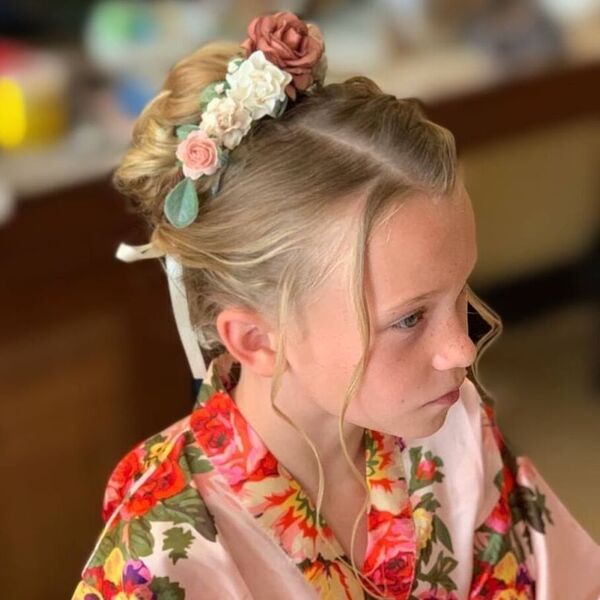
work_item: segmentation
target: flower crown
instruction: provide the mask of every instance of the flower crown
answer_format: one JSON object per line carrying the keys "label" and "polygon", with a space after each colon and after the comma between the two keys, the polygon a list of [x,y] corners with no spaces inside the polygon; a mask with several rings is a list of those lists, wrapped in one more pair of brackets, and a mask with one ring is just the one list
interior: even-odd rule
{"label": "flower crown", "polygon": [[167,195],[164,205],[164,212],[168,221],[178,229],[191,224],[197,217],[199,204],[194,181],[203,176],[218,175],[210,190],[213,197],[218,191],[222,172],[228,162],[229,152],[237,146],[249,131],[253,122],[266,116],[277,118],[283,113],[290,100],[296,100],[297,94],[324,80],[326,69],[323,38],[318,27],[306,23],[290,12],[279,12],[275,14],[254,18],[248,27],[248,38],[241,44],[242,52],[228,62],[226,79],[214,82],[205,87],[200,96],[201,120],[199,124],[187,124],[176,127],[175,133],[180,141],[175,154],[185,176]]}

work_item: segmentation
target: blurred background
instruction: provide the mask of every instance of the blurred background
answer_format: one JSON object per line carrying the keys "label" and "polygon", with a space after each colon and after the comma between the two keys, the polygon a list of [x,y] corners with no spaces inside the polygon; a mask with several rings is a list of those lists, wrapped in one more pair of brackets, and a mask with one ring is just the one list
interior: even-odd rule
{"label": "blurred background", "polygon": [[147,234],[110,186],[110,174],[129,142],[133,120],[159,88],[170,65],[203,42],[220,37],[243,41],[248,20],[259,13],[286,9],[318,24],[325,34],[330,82],[365,73],[398,97],[417,96],[425,103],[429,116],[454,132],[477,219],[479,260],[471,286],[502,315],[506,330],[480,363],[484,383],[496,396],[499,422],[514,452],[529,455],[575,517],[600,542],[600,25],[600,0],[315,0],[265,1],[1,0],[0,15],[0,461],[4,491],[0,496],[0,588],[5,598],[59,600],[70,596],[101,528],[100,507],[106,479],[119,458],[136,443],[184,416],[192,406],[192,381],[174,323],[164,274],[157,260],[126,265],[113,257],[119,242],[147,243]]}

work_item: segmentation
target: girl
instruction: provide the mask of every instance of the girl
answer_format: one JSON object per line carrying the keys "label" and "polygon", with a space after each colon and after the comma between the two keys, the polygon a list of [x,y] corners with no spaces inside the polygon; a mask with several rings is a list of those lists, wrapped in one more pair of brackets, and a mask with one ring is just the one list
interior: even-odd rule
{"label": "girl", "polygon": [[[475,296],[467,282],[477,258],[473,211],[457,162],[453,134],[426,118],[418,101],[385,94],[365,76],[325,86],[325,47],[318,29],[285,12],[253,19],[243,45],[208,44],[178,63],[135,125],[133,145],[114,176],[116,188],[133,198],[152,229],[150,245],[120,248],[124,260],[165,256],[181,335],[200,385],[192,413],[136,447],[118,463],[107,484],[103,514],[106,523],[74,594],[74,599],[360,599],[590,599],[600,597],[600,552],[527,459],[511,455],[495,422],[491,399],[477,380],[476,365],[483,350],[502,330],[498,316]],[[474,344],[468,334],[468,306],[489,323],[489,331]],[[210,363],[207,372],[197,346],[189,343],[191,330]],[[182,270],[183,300],[174,289],[178,267]]]}

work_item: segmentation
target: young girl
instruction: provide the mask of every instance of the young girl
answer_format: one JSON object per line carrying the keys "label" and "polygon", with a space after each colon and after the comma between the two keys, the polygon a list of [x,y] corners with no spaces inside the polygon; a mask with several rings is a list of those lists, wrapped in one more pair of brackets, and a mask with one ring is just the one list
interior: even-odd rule
{"label": "young girl", "polygon": [[[366,77],[325,85],[325,51],[319,30],[287,12],[255,18],[242,45],[209,44],[182,60],[170,71],[163,88],[136,122],[133,145],[115,175],[116,188],[132,198],[152,227],[150,245],[121,247],[119,257],[125,260],[165,256],[182,341],[200,385],[192,413],[136,447],[117,464],[106,489],[103,516],[106,523],[74,594],[74,599],[360,599],[524,599],[589,600],[600,597],[600,549],[563,506],[529,460],[511,455],[495,422],[491,400],[476,378],[476,364],[483,350],[502,330],[498,316],[475,296],[467,282],[477,260],[473,211],[459,170],[452,133],[426,119],[419,101],[387,95]],[[468,334],[467,312],[476,310],[491,328],[475,345]],[[198,341],[210,363],[206,372]]]}

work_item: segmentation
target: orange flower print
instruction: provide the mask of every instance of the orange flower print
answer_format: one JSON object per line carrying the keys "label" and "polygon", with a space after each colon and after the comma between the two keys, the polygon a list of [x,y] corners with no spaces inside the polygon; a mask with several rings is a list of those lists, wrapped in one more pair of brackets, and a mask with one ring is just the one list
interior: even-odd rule
{"label": "orange flower print", "polygon": [[307,561],[306,565],[303,569],[303,574],[318,592],[318,597],[334,600],[341,599],[362,597],[362,589],[358,581],[349,567],[340,563],[327,560],[322,558],[311,562]]}

